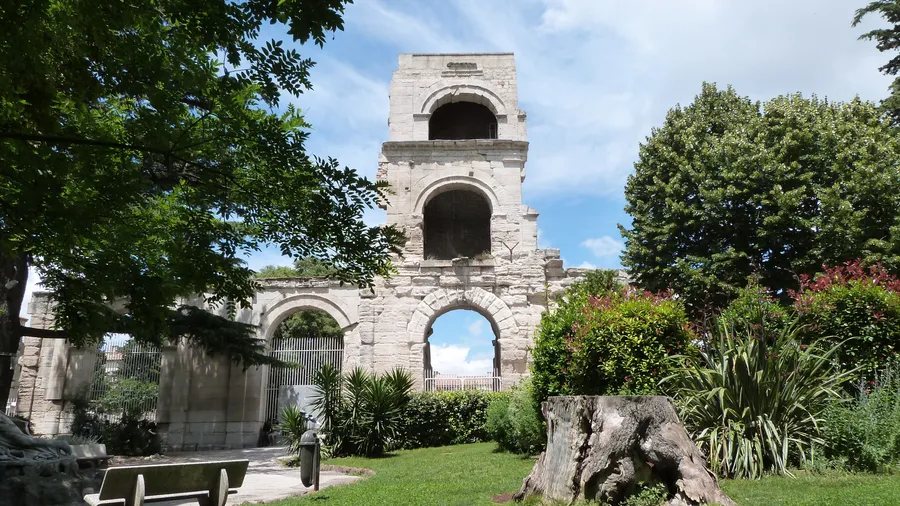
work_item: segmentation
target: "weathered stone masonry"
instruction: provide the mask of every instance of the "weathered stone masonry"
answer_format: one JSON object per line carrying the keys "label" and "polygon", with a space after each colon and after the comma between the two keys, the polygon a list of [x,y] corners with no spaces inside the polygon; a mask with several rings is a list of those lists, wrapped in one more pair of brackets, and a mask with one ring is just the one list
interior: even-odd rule
{"label": "weathered stone masonry", "polygon": [[[528,352],[549,293],[558,292],[585,272],[578,269],[564,270],[558,250],[537,248],[537,211],[521,202],[528,148],[525,112],[519,109],[513,54],[402,54],[390,86],[389,137],[378,159],[377,179],[389,182],[393,192],[383,206],[387,211],[387,222],[404,230],[409,237],[402,258],[396,258],[396,276],[378,280],[374,291],[339,286],[322,280],[294,279],[265,280],[250,309],[239,312],[239,320],[258,325],[260,339],[270,341],[277,326],[290,314],[301,309],[320,309],[332,315],[345,330],[343,363],[345,369],[358,365],[376,373],[401,366],[415,373],[420,387],[428,353],[427,335],[436,318],[452,309],[475,309],[489,320],[498,343],[500,376],[505,389],[527,372]],[[167,447],[179,449],[255,446],[263,421],[267,368],[243,370],[223,357],[209,357],[180,343],[164,349],[157,420]],[[37,433],[56,434],[68,431],[67,401],[90,382],[94,353],[75,349],[64,342],[27,338],[20,362],[18,413],[31,417]],[[425,207],[435,196],[452,191],[472,192],[486,201],[490,210],[490,251],[473,258],[425,258]],[[463,101],[485,106],[496,119],[496,125],[480,123],[482,116],[467,118],[457,130],[441,125],[448,132],[464,132],[470,123],[487,134],[475,139],[429,140],[429,120],[442,105]],[[46,294],[36,294],[31,305],[32,325],[49,327],[53,319]],[[478,241],[476,234],[486,231],[466,231],[465,224],[447,223],[446,244]]]}

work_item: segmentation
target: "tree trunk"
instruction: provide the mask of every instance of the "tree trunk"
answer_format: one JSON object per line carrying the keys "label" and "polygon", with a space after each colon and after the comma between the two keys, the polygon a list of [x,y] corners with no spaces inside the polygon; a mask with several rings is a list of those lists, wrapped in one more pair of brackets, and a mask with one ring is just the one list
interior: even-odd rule
{"label": "tree trunk", "polygon": [[680,422],[671,401],[666,397],[642,396],[624,397],[571,396],[567,397],[551,397],[541,406],[547,423],[547,446],[516,496],[517,502],[537,493],[547,498],[570,503],[580,498],[617,504],[635,492],[638,484],[662,483],[668,491],[668,505],[696,505],[710,503],[726,506],[737,506],[721,490],[714,475],[707,470],[706,462]]}
{"label": "tree trunk", "polygon": [[0,412],[5,412],[14,373],[14,361],[16,356],[21,335],[20,329],[19,315],[27,281],[27,263],[23,257],[9,257],[0,249]]}

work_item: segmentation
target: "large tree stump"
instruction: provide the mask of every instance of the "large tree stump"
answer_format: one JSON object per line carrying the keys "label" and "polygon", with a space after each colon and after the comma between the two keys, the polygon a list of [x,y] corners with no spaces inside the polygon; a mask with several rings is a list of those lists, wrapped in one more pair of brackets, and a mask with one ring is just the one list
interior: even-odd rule
{"label": "large tree stump", "polygon": [[668,505],[697,505],[711,503],[726,506],[737,506],[721,490],[714,475],[707,469],[706,462],[682,425],[669,398],[654,396],[610,397],[592,396],[549,397],[541,406],[547,423],[547,447],[515,497],[518,502],[535,493],[558,501],[571,502],[583,498],[616,504],[632,494],[639,483],[664,483],[669,493]]}

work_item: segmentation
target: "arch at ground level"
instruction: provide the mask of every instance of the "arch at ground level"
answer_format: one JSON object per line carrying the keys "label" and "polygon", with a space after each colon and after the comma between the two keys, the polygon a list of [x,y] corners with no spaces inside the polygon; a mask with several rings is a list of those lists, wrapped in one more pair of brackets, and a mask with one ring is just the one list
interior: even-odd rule
{"label": "arch at ground level", "polygon": [[314,293],[300,293],[288,297],[277,302],[265,311],[260,318],[260,329],[261,335],[268,343],[272,338],[275,331],[282,322],[292,314],[302,310],[320,310],[331,316],[345,332],[358,322],[351,319],[352,312],[340,302],[327,296]]}
{"label": "arch at ground level", "polygon": [[463,290],[437,288],[420,301],[409,320],[407,328],[410,351],[409,365],[413,371],[425,371],[424,354],[427,343],[427,331],[438,317],[452,310],[459,309],[470,309],[482,314],[490,323],[497,340],[500,359],[500,376],[508,378],[511,384],[517,381],[520,374],[524,373],[524,354],[528,339],[521,339],[514,313],[502,299],[487,290],[475,287]]}

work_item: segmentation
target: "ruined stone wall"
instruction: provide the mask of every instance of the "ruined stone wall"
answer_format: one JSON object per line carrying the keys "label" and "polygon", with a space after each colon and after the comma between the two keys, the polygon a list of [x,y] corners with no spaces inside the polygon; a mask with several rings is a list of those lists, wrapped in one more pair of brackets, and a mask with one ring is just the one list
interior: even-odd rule
{"label": "ruined stone wall", "polygon": [[[278,325],[293,312],[315,308],[329,313],[344,329],[343,367],[346,371],[357,365],[376,373],[399,367],[408,369],[422,387],[428,331],[436,318],[453,309],[472,309],[487,317],[499,345],[499,363],[503,389],[515,384],[528,371],[528,352],[541,317],[551,299],[584,274],[584,269],[564,269],[558,250],[537,248],[537,211],[523,204],[522,191],[528,149],[525,113],[518,109],[515,64],[512,54],[447,54],[439,55],[401,55],[390,87],[389,138],[379,155],[377,178],[391,184],[392,193],[381,204],[387,211],[387,223],[402,229],[408,237],[402,256],[394,259],[397,272],[389,278],[376,280],[374,292],[316,279],[265,279],[250,308],[238,312],[238,320],[258,326],[259,339],[269,343]],[[211,357],[180,342],[164,348],[157,418],[166,448],[182,450],[255,446],[264,420],[268,367],[243,369],[222,356]],[[72,349],[63,342],[27,339],[20,366],[19,413],[31,414],[37,432],[51,434],[65,431],[65,399],[85,383],[85,372],[93,369],[92,355]],[[450,190],[469,190],[484,199],[490,209],[490,255],[446,260],[424,258],[425,205],[437,195]],[[483,104],[498,118],[497,139],[429,141],[428,123],[432,113],[445,103],[467,101]],[[38,296],[31,308],[35,324],[49,326],[52,312],[43,296]]]}

